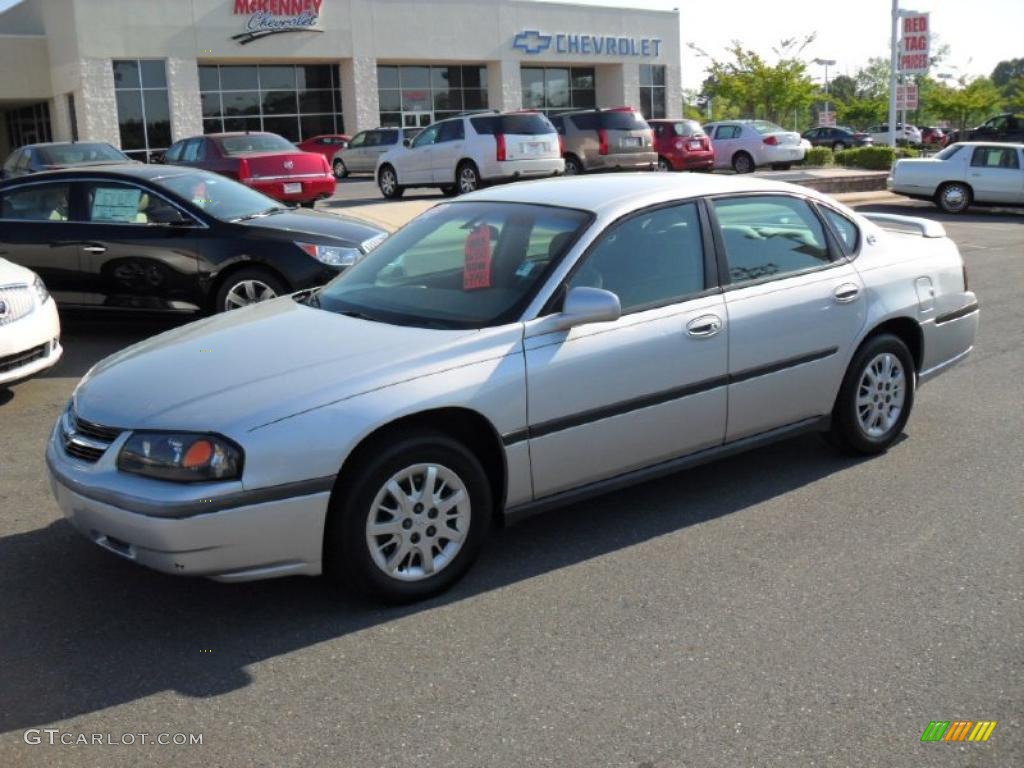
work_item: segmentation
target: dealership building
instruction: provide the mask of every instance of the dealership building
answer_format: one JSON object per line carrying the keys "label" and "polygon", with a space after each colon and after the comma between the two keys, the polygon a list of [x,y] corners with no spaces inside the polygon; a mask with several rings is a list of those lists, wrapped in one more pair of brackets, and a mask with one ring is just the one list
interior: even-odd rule
{"label": "dealership building", "polygon": [[519,0],[24,0],[0,15],[0,160],[15,146],[40,141],[103,140],[141,159],[181,138],[205,132],[266,129],[296,141],[323,133],[352,133],[382,125],[421,126],[440,118],[473,109],[538,109],[550,114],[588,107],[635,106],[647,117],[677,117],[681,108],[679,14],[670,12]]}

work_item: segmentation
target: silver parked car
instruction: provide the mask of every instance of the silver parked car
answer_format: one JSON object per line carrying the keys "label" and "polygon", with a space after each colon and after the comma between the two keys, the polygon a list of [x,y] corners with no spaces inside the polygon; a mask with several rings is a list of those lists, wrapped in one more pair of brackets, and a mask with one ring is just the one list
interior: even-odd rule
{"label": "silver parked car", "polygon": [[934,201],[937,206],[948,213],[963,213],[971,204],[1024,205],[1024,144],[981,142],[964,142],[950,145],[932,157],[897,160],[887,181],[887,187],[895,193]]}
{"label": "silver parked car", "polygon": [[334,165],[337,178],[344,178],[352,174],[374,174],[379,158],[393,148],[402,146],[416,137],[423,130],[420,128],[385,127],[360,132],[351,138],[347,146],[337,151],[334,157]]}
{"label": "silver parked car", "polygon": [[53,430],[46,452],[55,495],[66,516],[88,539],[122,557],[168,573],[204,575],[227,581],[322,573],[392,601],[419,599],[447,587],[467,571],[491,525],[810,430],[827,430],[843,448],[866,455],[882,452],[902,433],[919,385],[966,357],[972,348],[980,312],[957,249],[936,222],[897,216],[863,216],[808,189],[743,177],[629,174],[532,182],[474,193],[424,212],[329,285],[183,326],[129,348],[99,363],[85,376]]}

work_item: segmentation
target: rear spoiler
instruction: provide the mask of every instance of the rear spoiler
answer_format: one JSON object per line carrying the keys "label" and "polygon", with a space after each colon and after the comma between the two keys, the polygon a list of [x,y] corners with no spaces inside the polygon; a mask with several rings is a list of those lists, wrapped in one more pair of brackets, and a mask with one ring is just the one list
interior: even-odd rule
{"label": "rear spoiler", "polygon": [[863,213],[865,218],[887,229],[908,230],[916,230],[918,234],[926,238],[942,238],[946,236],[946,232],[941,223],[922,218],[891,214],[879,213]]}

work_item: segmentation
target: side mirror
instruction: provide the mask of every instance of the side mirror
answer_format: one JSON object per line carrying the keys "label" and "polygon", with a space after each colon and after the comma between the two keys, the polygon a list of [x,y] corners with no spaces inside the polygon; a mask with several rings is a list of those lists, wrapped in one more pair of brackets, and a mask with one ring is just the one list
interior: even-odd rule
{"label": "side mirror", "polygon": [[403,145],[406,147],[410,147],[412,143],[412,140],[408,138],[404,138],[406,139],[403,139]]}
{"label": "side mirror", "polygon": [[570,289],[564,300],[562,312],[538,319],[528,335],[537,335],[570,329],[577,326],[597,322],[609,322],[617,320],[621,315],[620,300],[616,294],[606,290],[589,287],[578,287]]}

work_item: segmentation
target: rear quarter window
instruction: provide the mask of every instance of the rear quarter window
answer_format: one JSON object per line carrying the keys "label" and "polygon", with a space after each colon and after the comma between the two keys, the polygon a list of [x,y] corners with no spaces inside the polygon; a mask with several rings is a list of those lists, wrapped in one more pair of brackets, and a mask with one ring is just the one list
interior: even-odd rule
{"label": "rear quarter window", "polygon": [[829,226],[839,242],[843,255],[850,256],[856,252],[859,244],[859,230],[855,223],[845,216],[830,208],[822,206],[820,208]]}

